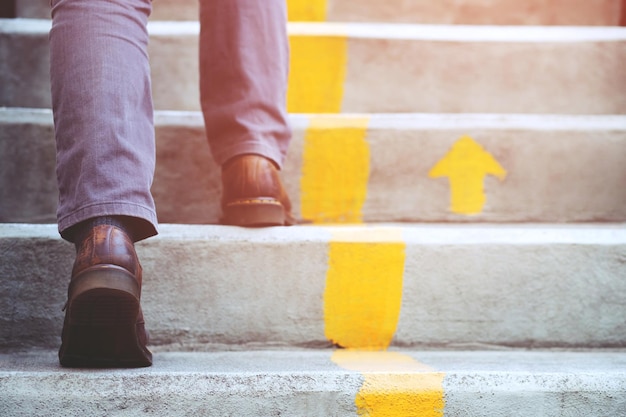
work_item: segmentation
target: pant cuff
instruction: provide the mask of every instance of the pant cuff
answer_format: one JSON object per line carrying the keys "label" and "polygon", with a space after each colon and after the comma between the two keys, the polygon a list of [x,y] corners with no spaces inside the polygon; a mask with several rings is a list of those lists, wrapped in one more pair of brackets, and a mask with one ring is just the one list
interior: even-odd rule
{"label": "pant cuff", "polygon": [[269,159],[280,169],[282,169],[285,157],[284,152],[274,146],[269,145],[266,140],[262,142],[255,138],[251,138],[238,141],[231,146],[218,150],[213,150],[213,157],[217,164],[222,165],[233,157],[245,154],[257,154]]}
{"label": "pant cuff", "polygon": [[105,216],[122,216],[131,217],[135,219],[132,223],[135,240],[138,241],[154,236],[158,233],[158,225],[156,213],[153,209],[132,203],[124,202],[110,202],[106,203],[96,203],[76,210],[69,214],[63,216],[59,215],[58,222],[59,232],[62,238],[74,244],[73,227],[82,222],[91,218]]}

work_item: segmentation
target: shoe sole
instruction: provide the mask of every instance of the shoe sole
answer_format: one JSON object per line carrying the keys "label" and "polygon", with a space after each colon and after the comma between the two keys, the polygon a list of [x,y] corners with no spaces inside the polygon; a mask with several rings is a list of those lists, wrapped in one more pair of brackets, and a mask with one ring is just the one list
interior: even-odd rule
{"label": "shoe sole", "polygon": [[63,332],[63,342],[58,354],[61,366],[70,367],[144,367],[152,365],[152,354],[139,340],[137,333],[137,320],[140,310],[140,287],[135,277],[123,268],[112,265],[99,265],[85,271],[73,279],[69,289],[67,309]]}
{"label": "shoe sole", "polygon": [[224,216],[222,219],[222,224],[249,227],[255,227],[278,226],[289,225],[293,224],[293,220],[286,212],[283,205],[277,200],[272,198],[255,198],[253,199],[241,199],[230,202],[224,207]]}

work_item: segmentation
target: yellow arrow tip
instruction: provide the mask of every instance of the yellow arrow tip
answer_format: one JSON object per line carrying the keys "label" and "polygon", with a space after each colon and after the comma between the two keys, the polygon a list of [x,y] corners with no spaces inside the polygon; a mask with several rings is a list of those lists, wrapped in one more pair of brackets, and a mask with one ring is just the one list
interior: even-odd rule
{"label": "yellow arrow tip", "polygon": [[451,212],[468,215],[481,213],[487,200],[484,191],[484,176],[491,174],[503,181],[506,176],[506,170],[497,162],[493,156],[478,143],[468,135],[464,135],[456,141],[448,152],[429,172],[430,178],[449,177],[451,193]]}

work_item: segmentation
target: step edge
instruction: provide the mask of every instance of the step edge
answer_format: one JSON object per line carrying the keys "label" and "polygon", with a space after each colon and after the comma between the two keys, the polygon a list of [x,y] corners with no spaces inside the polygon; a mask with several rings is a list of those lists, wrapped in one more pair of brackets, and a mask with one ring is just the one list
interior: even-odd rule
{"label": "step edge", "polygon": [[[372,223],[359,225],[311,225],[257,229],[247,229],[234,226],[210,225],[163,224],[159,225],[159,235],[147,242],[201,241],[219,243],[234,242],[278,244],[309,243],[325,243],[330,241],[334,231],[341,230],[353,232],[359,241],[377,241],[375,232],[372,240],[368,239],[372,231],[391,229],[400,230],[403,240],[409,245],[473,245],[477,244],[544,245],[549,244],[619,246],[626,245],[626,223],[552,224],[528,223],[524,224],[510,223],[505,224],[489,223],[465,223],[461,224],[437,223],[406,224],[402,223]],[[0,239],[43,239],[60,240],[56,224],[38,224],[0,223]]]}
{"label": "step edge", "polygon": [[[626,132],[626,115],[573,115],[551,114],[531,114],[463,113],[419,113],[360,113],[326,114],[292,113],[288,115],[293,129],[306,129],[312,120],[319,119],[335,120],[342,125],[350,126],[352,120],[368,118],[368,129],[373,130],[393,129],[398,130],[450,130],[479,128],[492,130],[507,129],[521,129],[535,131],[604,131],[608,130]],[[0,107],[0,124],[13,124],[24,123],[48,125],[53,123],[52,109],[13,107]],[[154,115],[155,127],[178,126],[205,128],[201,111],[155,110]]]}
{"label": "step edge", "polygon": [[[288,31],[291,36],[316,36],[347,37],[357,39],[379,39],[472,42],[491,42],[496,43],[519,42],[573,42],[626,41],[626,27],[610,26],[511,26],[489,25],[443,25],[394,23],[288,22]],[[0,19],[0,34],[47,35],[51,27],[51,21],[46,19],[12,18],[13,19]],[[149,21],[148,26],[149,35],[157,37],[172,36],[198,36],[200,26],[198,21]]]}

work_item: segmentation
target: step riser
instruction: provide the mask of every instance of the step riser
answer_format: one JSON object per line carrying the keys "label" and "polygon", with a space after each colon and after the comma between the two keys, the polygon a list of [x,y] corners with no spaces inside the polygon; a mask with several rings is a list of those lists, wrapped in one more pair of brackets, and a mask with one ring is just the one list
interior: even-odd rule
{"label": "step riser", "polygon": [[[445,346],[500,345],[527,347],[567,346],[572,347],[626,346],[623,324],[626,283],[622,278],[626,240],[624,229],[599,228],[449,227],[394,228],[404,245],[405,263],[400,265],[402,304],[397,304],[399,319],[393,343],[400,346]],[[144,269],[143,306],[154,345],[172,345],[190,348],[203,345],[328,346],[324,311],[329,265],[342,265],[354,258],[339,258],[331,250],[335,229],[312,227],[277,228],[257,230],[212,226],[163,226],[158,238],[139,243],[138,250]],[[73,257],[73,247],[57,239],[54,226],[1,225],[0,251],[3,255],[0,312],[3,330],[0,342],[2,348],[57,347],[63,315],[61,311]],[[377,236],[377,229],[368,229],[367,236]],[[357,283],[347,288],[366,288]]]}
{"label": "step riser", "polygon": [[[622,114],[626,112],[626,94],[620,94],[626,84],[626,76],[621,64],[626,60],[626,29],[613,29],[612,40],[604,41],[593,36],[586,41],[575,35],[538,35],[535,28],[502,28],[499,32],[485,31],[474,41],[466,38],[477,34],[476,28],[457,28],[403,29],[388,27],[395,39],[379,35],[387,29],[347,26],[319,26],[315,34],[306,34],[312,27],[292,24],[290,34],[306,39],[291,51],[295,60],[324,61],[312,55],[312,49],[331,59],[334,74],[343,67],[345,41],[347,58],[345,80],[333,86],[324,86],[335,99],[326,101],[307,95],[318,93],[296,79],[304,73],[294,73],[291,89],[295,98],[289,100],[289,111],[297,112],[443,112],[598,114]],[[199,110],[198,88],[197,23],[159,23],[151,25],[151,59],[155,108],[171,110]],[[0,34],[0,45],[8,50],[9,59],[2,63],[0,85],[7,85],[0,95],[0,105],[12,107],[50,107],[48,83],[47,21],[18,21],[3,21],[4,30]],[[326,47],[311,48],[309,40],[314,38],[319,42],[330,42],[339,51],[329,54]],[[15,25],[30,25],[33,35],[13,36]],[[312,72],[308,81],[317,79],[321,70],[304,65]],[[537,36],[545,42],[529,40]],[[577,29],[585,34],[590,29]],[[512,41],[500,40],[510,36]],[[300,87],[309,92],[299,92]],[[318,37],[325,34],[326,40]]]}
{"label": "step riser", "polygon": [[[297,416],[364,416],[364,402],[372,415],[414,415],[417,407],[423,417],[500,416],[515,417],[568,415],[574,417],[600,416],[622,416],[626,394],[626,373],[618,371],[624,367],[624,354],[615,353],[517,352],[404,352],[402,356],[426,368],[416,372],[398,369],[398,364],[379,362],[378,378],[368,380],[369,374],[343,369],[331,360],[333,352],[260,352],[232,353],[156,353],[153,369],[92,371],[86,372],[60,369],[51,353],[0,357],[6,364],[0,372],[0,386],[3,394],[0,403],[0,413],[13,416],[41,415],[41,409],[48,415],[82,416],[96,412],[106,416],[149,415],[233,415],[245,417],[282,415]],[[440,395],[443,400],[436,406],[432,395]],[[368,394],[377,401],[363,402]],[[436,385],[429,384],[434,378],[442,381]]]}
{"label": "step riser", "polygon": [[[370,170],[364,181],[365,199],[362,205],[348,204],[343,208],[346,222],[356,220],[350,213],[361,212],[364,222],[405,221],[571,222],[590,221],[626,221],[626,118],[588,118],[467,116],[420,115],[404,116],[371,116],[362,144],[369,147],[369,166],[362,167],[343,165],[339,171],[345,173],[352,168]],[[213,161],[205,139],[202,117],[199,113],[158,113],[156,115],[157,167],[153,189],[160,221],[166,223],[218,223],[221,215],[220,202],[221,186],[220,171]],[[0,110],[0,153],[3,159],[0,165],[0,222],[55,222],[57,196],[54,135],[50,111]],[[451,184],[448,178],[434,178],[428,173],[464,135],[469,135],[497,160],[508,173],[504,181],[488,174],[484,179],[486,201],[481,212],[470,215],[451,211]],[[291,116],[295,136],[282,174],[298,219],[312,214],[310,195],[342,207],[342,200],[329,191],[341,185],[341,178],[329,179],[318,173],[303,170],[304,164],[326,167],[329,161],[313,154],[306,144],[319,148],[310,136],[311,126],[318,118],[311,116]],[[331,155],[351,145],[335,140],[327,153]],[[344,126],[357,126],[354,118],[342,118]],[[337,223],[339,217],[325,219]],[[312,220],[325,221],[321,215]],[[317,183],[321,190],[310,188]]]}
{"label": "step riser", "polygon": [[[522,2],[507,0],[463,0],[440,0],[436,2],[429,0],[419,0],[407,1],[399,0],[382,2],[375,0],[347,1],[343,0],[318,0],[307,2],[308,12],[292,1],[288,1],[291,20],[321,20],[344,22],[355,21],[400,22],[447,24],[543,25],[618,25],[622,4],[621,0],[598,0],[591,2],[587,0],[533,0]],[[153,4],[152,20],[198,20],[198,0],[161,0]],[[49,18],[50,14],[49,0],[17,0],[17,16],[27,18]]]}

